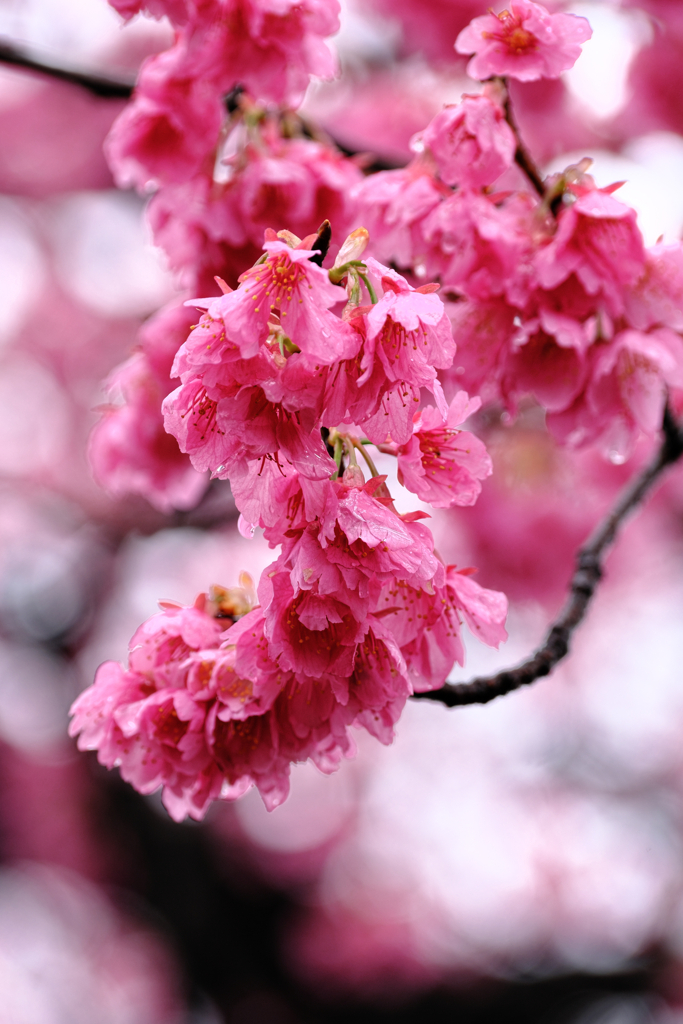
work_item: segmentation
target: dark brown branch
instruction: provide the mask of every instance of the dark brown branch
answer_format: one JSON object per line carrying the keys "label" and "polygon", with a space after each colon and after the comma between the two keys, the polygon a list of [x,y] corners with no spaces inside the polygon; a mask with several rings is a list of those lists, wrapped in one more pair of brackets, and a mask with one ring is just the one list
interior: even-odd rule
{"label": "dark brown branch", "polygon": [[512,130],[516,141],[515,161],[525,174],[538,194],[543,198],[545,194],[545,186],[540,174],[523,141],[513,114],[507,80],[503,79],[505,90],[505,101],[504,108],[506,121]]}
{"label": "dark brown branch", "polygon": [[113,78],[93,74],[73,68],[66,67],[37,59],[5,40],[0,40],[0,62],[43,74],[84,88],[95,95],[104,98],[129,98],[133,91],[133,83]]}
{"label": "dark brown branch", "polygon": [[438,701],[450,707],[469,704],[482,704],[529,684],[549,673],[568,653],[573,632],[583,619],[603,573],[603,557],[615,538],[617,531],[629,514],[635,510],[661,475],[664,469],[678,460],[683,453],[683,426],[677,424],[667,406],[664,414],[662,443],[652,462],[627,485],[612,510],[577,553],[575,571],[571,581],[568,599],[556,622],[552,626],[544,643],[530,659],[514,669],[502,671],[493,676],[477,678],[468,683],[449,684],[438,690],[414,694],[413,697]]}

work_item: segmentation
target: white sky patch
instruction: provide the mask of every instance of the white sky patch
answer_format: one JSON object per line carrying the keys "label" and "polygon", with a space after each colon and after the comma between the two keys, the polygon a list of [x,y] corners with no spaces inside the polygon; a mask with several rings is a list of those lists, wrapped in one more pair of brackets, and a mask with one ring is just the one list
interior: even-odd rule
{"label": "white sky patch", "polygon": [[582,48],[582,53],[573,68],[563,75],[565,83],[574,97],[598,119],[613,117],[623,108],[628,98],[628,72],[633,58],[640,48],[652,40],[652,29],[648,18],[643,12],[636,10],[624,10],[610,3],[574,3],[568,10],[573,13],[587,18],[593,30],[593,36]]}
{"label": "white sky patch", "polygon": [[58,53],[75,61],[86,59],[118,33],[123,21],[105,0],[69,0],[68,4],[60,0],[5,0],[0,5],[0,32],[16,41],[38,49]]}
{"label": "white sky patch", "polygon": [[394,57],[400,41],[401,29],[398,20],[388,19],[368,9],[366,5],[350,0],[341,0],[340,30],[334,37],[334,45],[341,59],[346,63],[350,61],[364,61],[384,63],[391,61]]}
{"label": "white sky patch", "polygon": [[167,21],[159,22],[144,15],[138,15],[126,24],[106,0],[6,0],[0,0],[0,35],[37,53],[46,54],[57,62],[97,67],[103,55],[118,43],[122,33],[130,40],[141,34],[148,38],[153,34],[169,37],[169,46],[172,42],[170,28]]}

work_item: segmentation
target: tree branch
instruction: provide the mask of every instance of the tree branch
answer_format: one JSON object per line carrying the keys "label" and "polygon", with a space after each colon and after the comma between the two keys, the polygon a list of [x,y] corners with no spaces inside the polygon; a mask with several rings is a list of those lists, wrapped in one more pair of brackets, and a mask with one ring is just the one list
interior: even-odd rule
{"label": "tree branch", "polygon": [[583,619],[603,573],[603,558],[624,521],[637,507],[660,477],[665,468],[677,461],[683,454],[683,426],[677,424],[667,404],[664,410],[662,443],[651,463],[627,485],[612,510],[578,551],[568,599],[558,618],[551,628],[544,643],[529,660],[515,668],[500,672],[492,676],[476,678],[469,683],[447,684],[441,689],[413,694],[414,698],[439,701],[450,707],[471,704],[483,704],[546,676],[568,653],[573,632]]}
{"label": "tree branch", "polygon": [[133,91],[133,83],[118,79],[91,74],[74,68],[70,68],[36,59],[6,40],[0,39],[0,62],[33,71],[77,85],[102,98],[129,98]]}
{"label": "tree branch", "polygon": [[513,114],[508,84],[507,80],[502,79],[505,90],[505,102],[504,106],[505,118],[515,137],[516,142],[515,161],[525,174],[541,198],[545,196],[545,188],[543,180],[523,141]]}

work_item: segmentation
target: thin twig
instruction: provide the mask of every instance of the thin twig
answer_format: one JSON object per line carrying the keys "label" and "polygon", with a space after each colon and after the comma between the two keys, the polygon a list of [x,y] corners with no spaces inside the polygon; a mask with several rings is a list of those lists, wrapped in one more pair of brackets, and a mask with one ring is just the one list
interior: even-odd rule
{"label": "thin twig", "polygon": [[0,62],[33,71],[77,85],[100,97],[107,98],[129,98],[133,91],[133,83],[110,77],[97,75],[73,68],[66,67],[36,58],[6,40],[0,40]]}
{"label": "thin twig", "polygon": [[546,676],[568,653],[573,632],[583,619],[603,573],[603,557],[615,538],[617,532],[628,515],[635,510],[661,475],[664,469],[678,460],[683,453],[683,426],[676,423],[667,404],[664,414],[662,443],[656,455],[649,465],[627,485],[612,510],[577,553],[575,570],[566,604],[550,630],[544,643],[529,660],[513,669],[502,671],[492,676],[477,678],[468,683],[448,684],[438,690],[416,693],[414,697],[442,702],[450,707],[471,704],[483,704]]}
{"label": "thin twig", "polygon": [[517,164],[524,172],[538,194],[543,198],[545,194],[545,188],[543,180],[523,141],[513,114],[508,83],[503,79],[505,90],[505,101],[504,108],[506,121],[512,130],[516,141],[516,148],[514,159]]}

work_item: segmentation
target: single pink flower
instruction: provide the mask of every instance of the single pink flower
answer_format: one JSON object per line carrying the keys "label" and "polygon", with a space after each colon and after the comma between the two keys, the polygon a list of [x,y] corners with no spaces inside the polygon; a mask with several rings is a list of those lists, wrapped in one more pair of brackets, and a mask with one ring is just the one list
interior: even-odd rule
{"label": "single pink flower", "polygon": [[417,138],[430,151],[436,162],[441,179],[449,185],[476,189],[488,187],[511,166],[517,144],[513,132],[506,122],[503,109],[488,96],[464,96],[458,105],[445,107]]}
{"label": "single pink flower", "polygon": [[253,357],[267,340],[271,332],[270,324],[274,315],[278,317],[281,330],[301,351],[324,365],[352,357],[359,346],[357,336],[348,324],[328,311],[331,307],[345,300],[345,293],[340,287],[330,283],[327,273],[310,260],[315,251],[304,249],[293,249],[282,241],[265,242],[266,260],[242,274],[239,288],[213,301],[209,311],[214,319],[223,318],[229,337],[239,348],[243,358]]}
{"label": "single pink flower", "polygon": [[551,14],[542,6],[529,0],[511,0],[510,9],[499,14],[491,13],[475,18],[457,37],[455,45],[457,53],[474,54],[467,67],[467,73],[474,79],[485,80],[493,76],[507,76],[523,81],[532,81],[541,78],[556,78],[574,65],[581,52],[581,44],[591,38],[592,31],[586,18],[571,14]]}
{"label": "single pink flower", "polygon": [[629,290],[625,297],[625,317],[629,325],[638,330],[647,330],[656,326],[667,327],[677,331],[683,331],[683,245],[679,242],[671,244],[659,243],[646,251],[645,264],[645,272],[634,288]]}
{"label": "single pink flower", "polygon": [[457,347],[457,352],[453,367],[444,377],[452,388],[463,388],[482,397],[483,402],[501,399],[501,376],[511,339],[515,332],[516,309],[501,299],[486,302],[472,301],[462,301],[448,304],[448,310]]}
{"label": "single pink flower", "polygon": [[432,163],[419,159],[413,161],[408,167],[370,175],[354,188],[353,196],[358,208],[357,219],[368,229],[370,237],[370,253],[383,263],[393,263],[401,268],[424,265],[425,244],[422,235],[421,226],[424,219],[451,191],[435,178]]}
{"label": "single pink flower", "polygon": [[442,686],[455,663],[464,664],[465,651],[462,639],[463,619],[472,633],[489,646],[497,647],[508,637],[504,625],[507,613],[507,600],[504,594],[483,588],[471,578],[472,570],[459,570],[449,565],[443,582],[431,592],[417,590],[399,582],[389,583],[381,593],[375,613],[395,637],[406,662],[411,688],[417,692]]}
{"label": "single pink flower", "polygon": [[365,626],[357,621],[349,607],[334,596],[321,595],[310,591],[297,591],[289,578],[289,572],[276,572],[272,577],[264,573],[259,584],[259,594],[265,617],[264,630],[269,642],[268,655],[284,670],[293,672],[298,676],[317,679],[334,677],[343,680],[351,674],[357,645],[363,638]]}
{"label": "single pink flower", "polygon": [[177,441],[165,431],[160,407],[170,385],[159,381],[146,354],[139,352],[119,368],[110,380],[110,388],[122,390],[125,404],[108,408],[92,433],[89,444],[88,455],[96,481],[113,495],[141,494],[155,507],[164,512],[195,507],[209,482],[205,475],[197,471],[178,447]]}
{"label": "single pink flower", "polygon": [[390,744],[394,737],[394,727],[405,705],[407,698],[413,691],[408,675],[407,665],[396,639],[381,619],[371,616],[368,620],[368,630],[356,651],[353,672],[348,682],[348,703],[355,712],[355,723],[361,725],[384,744]]}
{"label": "single pink flower", "polygon": [[654,436],[660,427],[667,387],[683,387],[683,340],[671,330],[661,328],[648,333],[632,330],[621,331],[609,344],[594,345],[591,351],[590,376],[585,390],[568,409],[548,416],[548,427],[560,439],[575,445],[598,441],[605,454],[621,462],[628,458],[639,435]]}
{"label": "single pink flower", "polygon": [[430,405],[416,415],[412,437],[408,443],[399,447],[397,452],[399,481],[424,501],[437,508],[474,504],[481,490],[481,481],[492,473],[492,465],[484,445],[472,432],[460,429],[461,424],[480,407],[481,401],[478,397],[470,400],[466,392],[460,390],[451,401],[446,417]]}
{"label": "single pink flower", "polygon": [[183,182],[199,172],[208,155],[216,146],[223,117],[220,94],[206,78],[189,76],[183,68],[191,38],[184,34],[179,36],[173,48],[147,59],[140,74],[133,101],[128,104],[114,124],[105,145],[106,155],[119,187],[135,187],[148,192],[151,185]]}
{"label": "single pink flower", "polygon": [[356,383],[359,388],[372,379],[375,392],[374,408],[367,408],[364,416],[354,414],[372,441],[382,443],[389,437],[398,444],[407,442],[412,432],[412,403],[418,401],[420,387],[429,388],[444,413],[447,408],[435,368],[446,369],[452,364],[455,348],[449,321],[442,302],[435,292],[435,286],[428,285],[415,289],[401,276],[370,257],[366,262],[370,272],[381,285],[383,293],[378,302],[368,309],[365,318],[365,339],[360,360],[360,374]]}
{"label": "single pink flower", "polygon": [[472,577],[473,570],[457,570],[455,566],[448,566],[446,590],[452,606],[464,619],[469,629],[475,637],[490,646],[497,647],[508,639],[505,625],[508,607],[507,599],[503,593],[482,588]]}
{"label": "single pink flower", "polygon": [[159,688],[183,685],[185,674],[184,662],[196,650],[218,646],[222,626],[221,621],[197,607],[179,607],[171,606],[143,623],[134,634],[130,644],[130,669]]}
{"label": "single pink flower", "polygon": [[432,211],[424,220],[422,228],[426,252],[426,271],[429,276],[438,276],[443,287],[483,301],[503,294],[515,306],[524,306],[534,282],[531,273],[531,259],[534,249],[535,205],[528,195],[516,193],[501,203],[479,193],[462,190],[452,195]]}
{"label": "single pink flower", "polygon": [[526,393],[532,394],[548,411],[556,411],[569,407],[585,385],[587,369],[585,354],[592,339],[586,326],[564,315],[542,308],[537,317],[523,323],[513,335],[505,364],[502,389],[506,397],[520,397]]}
{"label": "single pink flower", "polygon": [[556,233],[550,242],[539,250],[534,259],[534,274],[540,287],[548,290],[556,288],[574,274],[589,295],[604,297],[609,315],[616,316],[623,314],[626,293],[641,277],[645,271],[646,253],[634,210],[620,202],[606,191],[593,190],[582,193],[571,205],[560,211]]}
{"label": "single pink flower", "polygon": [[82,692],[71,707],[72,720],[69,730],[70,736],[79,736],[78,749],[94,749],[100,751],[99,760],[108,767],[113,767],[120,759],[125,740],[113,716],[116,709],[125,704],[131,704],[147,696],[155,688],[137,674],[126,673],[121,665],[110,661],[100,666],[97,672],[95,683]]}
{"label": "single pink flower", "polygon": [[661,328],[648,334],[630,330],[621,333],[601,352],[594,365],[590,384],[587,390],[587,402],[594,415],[602,420],[612,417],[621,419],[650,436],[655,435],[660,426],[667,384],[680,387],[683,383],[683,342],[678,334]]}

